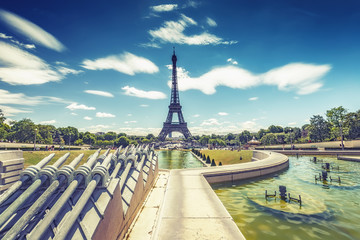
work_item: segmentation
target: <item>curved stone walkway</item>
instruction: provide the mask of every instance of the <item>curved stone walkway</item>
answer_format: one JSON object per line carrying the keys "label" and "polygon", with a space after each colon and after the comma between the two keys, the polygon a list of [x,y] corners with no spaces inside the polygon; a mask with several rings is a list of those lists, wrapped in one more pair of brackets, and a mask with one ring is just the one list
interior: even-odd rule
{"label": "curved stone walkway", "polygon": [[[161,192],[157,191],[151,193],[148,199],[155,198],[163,198],[157,202],[159,208],[155,216],[145,217],[146,213],[154,215],[154,211],[142,211],[139,215],[129,235],[129,239],[138,239],[137,237],[146,235],[148,237],[143,239],[227,239],[235,239],[240,240],[245,238],[242,234],[230,215],[211,187],[209,183],[229,181],[255,177],[264,175],[279,171],[288,167],[288,158],[284,155],[272,152],[264,151],[256,151],[253,158],[255,161],[246,163],[216,167],[190,169],[170,170],[166,186]],[[154,222],[154,225],[151,231],[149,226],[143,227],[150,222]],[[140,229],[147,229],[142,234]],[[146,202],[143,209],[146,209]],[[154,197],[150,196],[155,193]]]}

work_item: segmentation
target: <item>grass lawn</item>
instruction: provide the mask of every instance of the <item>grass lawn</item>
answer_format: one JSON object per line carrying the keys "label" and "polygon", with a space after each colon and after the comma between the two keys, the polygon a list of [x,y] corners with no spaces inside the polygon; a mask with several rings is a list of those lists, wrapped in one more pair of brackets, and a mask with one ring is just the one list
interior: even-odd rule
{"label": "grass lawn", "polygon": [[[25,158],[24,168],[26,168],[31,165],[35,165],[36,164],[44,158],[53,153],[55,153],[55,155],[52,159],[48,164],[52,164],[58,159],[69,151],[68,151],[62,150],[64,151],[24,151],[23,154],[24,160]],[[78,165],[77,167],[81,165],[87,161],[88,157],[96,151],[97,150],[72,150],[74,151],[70,151],[70,155],[63,165],[62,166],[69,164],[70,162],[82,153],[84,153],[84,156],[81,161]],[[100,155],[104,153],[105,153],[106,149],[100,152]],[[113,152],[115,151],[110,151]]]}
{"label": "grass lawn", "polygon": [[[237,164],[238,163],[250,162],[252,157],[252,151],[248,150],[243,150],[239,151],[235,150],[234,151],[226,150],[201,150],[200,152],[205,155],[210,157],[210,160],[214,159],[217,166],[221,161],[223,165]],[[240,157],[242,157],[242,160],[240,160]]]}

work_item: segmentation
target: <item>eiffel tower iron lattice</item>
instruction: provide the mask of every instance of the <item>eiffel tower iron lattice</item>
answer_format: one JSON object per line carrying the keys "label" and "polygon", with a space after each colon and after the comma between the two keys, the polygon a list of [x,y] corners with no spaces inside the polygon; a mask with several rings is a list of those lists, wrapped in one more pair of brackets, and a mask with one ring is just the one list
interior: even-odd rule
{"label": "eiffel tower iron lattice", "polygon": [[[177,79],[177,73],[176,66],[177,58],[175,54],[175,49],[174,47],[172,58],[172,82],[171,95],[171,99],[169,107],[169,111],[166,120],[163,124],[163,127],[158,137],[159,141],[163,141],[165,140],[167,135],[171,134],[173,132],[179,132],[183,134],[186,139],[192,136],[188,129],[187,124],[184,119],[182,112],[182,107],[180,104],[178,88]],[[175,112],[178,116],[178,122],[173,122],[173,116]]]}

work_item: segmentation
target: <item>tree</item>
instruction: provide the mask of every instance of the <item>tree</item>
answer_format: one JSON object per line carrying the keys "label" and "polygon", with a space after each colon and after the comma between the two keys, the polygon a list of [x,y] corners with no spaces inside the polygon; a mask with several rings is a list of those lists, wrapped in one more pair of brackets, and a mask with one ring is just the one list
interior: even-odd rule
{"label": "tree", "polygon": [[[35,131],[36,125],[29,119],[26,119],[26,118],[16,122],[15,122],[11,128],[12,136],[13,139],[11,140],[14,140],[18,142],[33,142],[35,137],[35,132],[37,133],[38,134],[38,131]],[[36,135],[38,136],[36,137],[40,137],[40,135]]]}
{"label": "tree", "polygon": [[83,141],[86,145],[87,144],[91,145],[95,143],[96,139],[95,135],[89,132],[85,132],[85,133],[83,137]]}
{"label": "tree", "polygon": [[[330,124],[331,124],[331,128],[332,134],[335,136],[339,136],[340,134],[342,150],[343,148],[344,150],[343,139],[343,131],[345,126],[344,125],[345,117],[347,113],[347,110],[341,106],[330,109],[326,113],[327,119]],[[339,134],[339,135],[337,134],[338,132]]]}
{"label": "tree", "polygon": [[283,128],[280,126],[278,126],[272,125],[268,127],[268,131],[271,133],[279,133],[283,132]]}
{"label": "tree", "polygon": [[110,141],[111,140],[115,140],[117,138],[117,134],[114,132],[110,131],[108,132],[104,135],[104,139]]}
{"label": "tree", "polygon": [[360,110],[357,110],[359,111],[353,113],[353,112],[347,114],[345,118],[345,125],[348,126],[347,138],[351,139],[355,139],[359,137],[360,137]]}
{"label": "tree", "polygon": [[322,116],[318,115],[315,115],[310,118],[309,134],[309,138],[313,141],[323,141],[330,136],[330,129],[329,124]]}
{"label": "tree", "polygon": [[199,140],[199,142],[203,145],[209,144],[208,143],[210,139],[210,137],[206,135],[202,136]]}
{"label": "tree", "polygon": [[3,112],[1,108],[0,111],[0,125],[2,122],[3,124],[6,119],[6,117],[5,117]]}
{"label": "tree", "polygon": [[129,145],[130,144],[130,140],[126,137],[124,136],[122,136],[120,137],[115,140],[115,144],[117,147],[121,146],[125,147]]}
{"label": "tree", "polygon": [[156,137],[152,134],[148,134],[146,137],[146,139],[152,140]]}
{"label": "tree", "polygon": [[269,134],[264,135],[260,140],[262,144],[267,145],[276,144],[277,142],[277,140],[275,134],[271,133],[267,133]]}
{"label": "tree", "polygon": [[72,142],[76,141],[79,137],[79,133],[77,128],[69,126],[65,128],[58,128],[58,129],[60,132],[61,136],[64,140],[66,145],[71,145],[71,141]]}

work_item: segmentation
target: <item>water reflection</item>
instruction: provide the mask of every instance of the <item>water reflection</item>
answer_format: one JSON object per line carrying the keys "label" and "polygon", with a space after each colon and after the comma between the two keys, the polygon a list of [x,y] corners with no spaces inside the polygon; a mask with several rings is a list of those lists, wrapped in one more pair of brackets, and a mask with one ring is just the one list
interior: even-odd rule
{"label": "water reflection", "polygon": [[[360,239],[360,233],[359,222],[360,210],[359,206],[360,192],[358,188],[360,184],[360,163],[341,161],[331,158],[320,157],[325,161],[339,166],[339,170],[330,171],[329,175],[335,177],[341,176],[341,184],[329,181],[325,183],[321,182],[315,183],[314,176],[319,174],[323,170],[320,162],[316,164],[310,161],[310,157],[290,157],[290,165],[289,169],[277,175],[267,179],[260,179],[244,182],[239,182],[233,188],[227,184],[222,184],[212,185],[215,191],[229,212],[244,235],[248,239]],[[266,190],[270,192],[278,191],[279,185],[286,185],[288,192],[302,195],[302,199],[304,204],[301,209],[294,205],[290,212],[282,211],[280,205],[278,210],[272,206],[276,202],[272,201],[266,202],[264,195]]]}
{"label": "water reflection", "polygon": [[164,150],[158,152],[158,156],[159,168],[166,169],[177,169],[192,168],[203,167],[202,163],[196,158],[192,155],[192,153],[188,151],[172,150]]}

